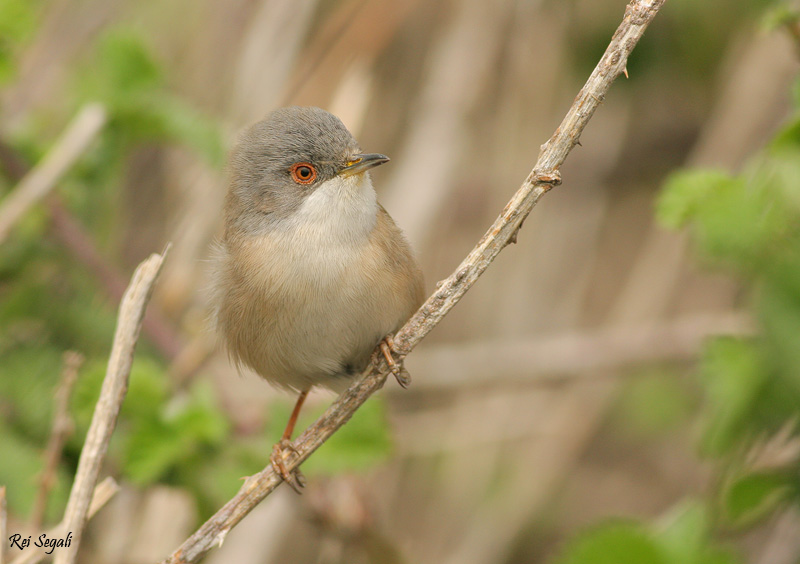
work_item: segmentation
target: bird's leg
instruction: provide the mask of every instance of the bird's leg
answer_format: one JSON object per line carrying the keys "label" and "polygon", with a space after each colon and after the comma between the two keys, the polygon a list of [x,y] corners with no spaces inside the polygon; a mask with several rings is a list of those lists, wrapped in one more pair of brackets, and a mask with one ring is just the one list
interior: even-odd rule
{"label": "bird's leg", "polygon": [[270,458],[271,463],[274,469],[293,490],[300,495],[301,489],[305,484],[305,479],[297,468],[290,474],[285,465],[285,460],[288,450],[297,453],[291,441],[291,437],[302,406],[308,394],[309,390],[305,390],[300,393],[283,434],[279,442],[274,445]]}
{"label": "bird's leg", "polygon": [[379,345],[381,351],[385,359],[390,370],[401,387],[406,388],[411,384],[411,377],[407,370],[402,366],[402,357],[399,362],[395,361],[393,354],[401,354],[394,348],[393,336],[390,334],[383,338]]}

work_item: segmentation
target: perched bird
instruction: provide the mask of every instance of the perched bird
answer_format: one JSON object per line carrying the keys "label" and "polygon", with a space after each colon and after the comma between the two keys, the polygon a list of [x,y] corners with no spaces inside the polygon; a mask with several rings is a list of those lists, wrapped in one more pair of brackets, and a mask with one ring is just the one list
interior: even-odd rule
{"label": "perched bird", "polygon": [[215,265],[213,295],[216,325],[233,360],[252,369],[271,384],[300,394],[281,441],[273,448],[271,462],[284,479],[297,491],[303,480],[286,472],[284,461],[297,416],[308,391],[315,385],[342,392],[366,367],[373,351],[379,343],[400,384],[407,384],[407,375],[391,362],[390,337],[418,308],[424,299],[422,274],[407,240],[377,199],[368,170],[390,160],[382,154],[362,152],[356,140],[336,116],[314,107],[289,107],[276,110],[245,132],[230,157],[230,182],[225,205],[225,227]]}

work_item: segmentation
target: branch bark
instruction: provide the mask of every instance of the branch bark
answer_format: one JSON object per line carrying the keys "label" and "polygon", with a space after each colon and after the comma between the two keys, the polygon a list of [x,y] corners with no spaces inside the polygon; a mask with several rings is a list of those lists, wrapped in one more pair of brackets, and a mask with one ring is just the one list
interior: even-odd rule
{"label": "branch bark", "polygon": [[[608,91],[613,81],[625,70],[628,57],[647,27],[666,0],[632,0],[628,5],[622,22],[613,36],[609,46],[554,134],[542,147],[534,168],[493,225],[453,274],[441,283],[420,309],[394,337],[394,344],[400,358],[405,356],[430,332],[455,305],[505,246],[514,241],[523,222],[534,206],[545,193],[561,182],[559,168],[578,141],[583,130]],[[211,517],[172,554],[161,564],[186,564],[196,562],[216,544],[221,544],[230,530],[281,483],[281,479],[269,465],[259,473],[249,477],[236,495]],[[293,443],[294,454],[286,459],[286,468],[291,471],[303,462],[337,430],[348,421],[355,411],[375,392],[383,386],[389,372],[386,362],[377,354],[361,379],[345,391],[320,418],[300,435]]]}
{"label": "branch bark", "polygon": [[73,564],[76,560],[83,530],[85,526],[91,499],[102,463],[123,401],[127,391],[128,381],[135,347],[141,327],[145,309],[151,295],[155,281],[163,263],[166,250],[162,255],[154,254],[140,264],[136,270],[120,306],[118,321],[106,375],[81,454],[76,475],[69,498],[63,522],[65,529],[73,533],[73,544],[68,548],[57,552],[54,560],[55,564]]}

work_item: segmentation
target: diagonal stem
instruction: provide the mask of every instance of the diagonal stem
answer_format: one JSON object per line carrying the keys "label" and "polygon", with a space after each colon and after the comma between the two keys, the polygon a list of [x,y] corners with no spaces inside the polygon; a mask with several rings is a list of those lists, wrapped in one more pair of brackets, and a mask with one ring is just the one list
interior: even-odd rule
{"label": "diagonal stem", "polygon": [[83,531],[87,521],[92,497],[111,436],[114,430],[122,403],[126,395],[135,346],[139,335],[145,310],[167,251],[160,255],[153,254],[138,266],[120,305],[116,331],[106,374],[101,391],[81,453],[75,479],[72,486],[63,521],[65,529],[74,535],[72,546],[56,553],[54,560],[55,564],[72,564],[77,561],[77,554]]}

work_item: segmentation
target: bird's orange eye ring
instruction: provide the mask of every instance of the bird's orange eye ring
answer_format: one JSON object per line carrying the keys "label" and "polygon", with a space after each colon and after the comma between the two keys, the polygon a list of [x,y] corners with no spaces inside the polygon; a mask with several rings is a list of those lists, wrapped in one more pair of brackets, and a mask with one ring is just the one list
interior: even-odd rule
{"label": "bird's orange eye ring", "polygon": [[296,183],[306,185],[311,184],[316,179],[317,175],[316,169],[312,164],[305,162],[299,162],[292,165],[289,170],[291,177]]}

